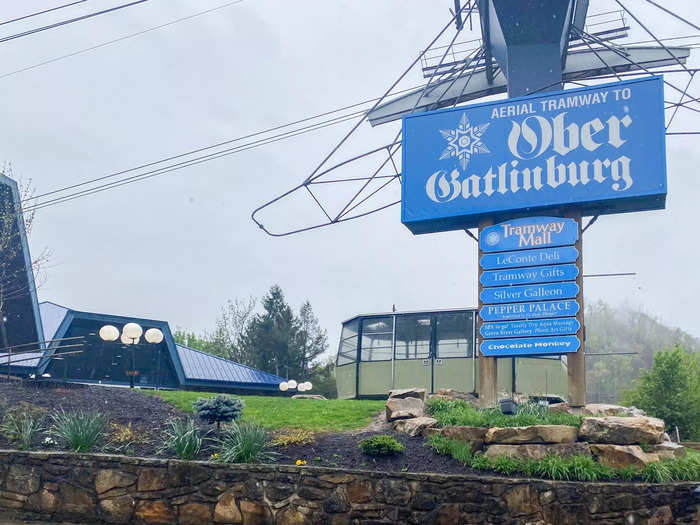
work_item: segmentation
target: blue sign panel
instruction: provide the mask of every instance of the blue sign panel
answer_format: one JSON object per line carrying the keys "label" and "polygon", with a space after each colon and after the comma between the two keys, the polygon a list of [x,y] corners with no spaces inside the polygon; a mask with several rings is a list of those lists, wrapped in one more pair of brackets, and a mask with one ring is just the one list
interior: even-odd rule
{"label": "blue sign panel", "polygon": [[489,321],[522,320],[576,316],[580,308],[577,300],[563,300],[561,301],[550,301],[509,304],[502,304],[486,305],[481,308],[480,313],[482,320]]}
{"label": "blue sign panel", "polygon": [[574,336],[564,336],[560,337],[543,337],[515,339],[487,340],[481,343],[480,348],[483,355],[488,356],[506,356],[527,355],[550,354],[561,354],[571,352],[576,352],[580,346],[580,342],[578,338]]}
{"label": "blue sign panel", "polygon": [[561,207],[578,207],[585,215],[614,213],[665,208],[666,177],[663,78],[656,76],[576,89],[546,93],[412,115],[403,118],[402,143],[402,221],[414,234],[476,227],[481,219],[501,220],[516,213],[535,214]]}
{"label": "blue sign panel", "polygon": [[481,284],[486,287],[509,285],[531,283],[543,283],[575,280],[579,273],[578,267],[574,264],[567,264],[563,265],[546,266],[489,271],[483,272],[480,278]]}
{"label": "blue sign panel", "polygon": [[480,247],[483,252],[494,252],[518,249],[541,248],[552,246],[574,245],[578,239],[578,223],[572,219],[549,217],[533,217],[508,221],[484,228],[480,235]]}
{"label": "blue sign panel", "polygon": [[493,322],[483,323],[480,329],[481,336],[485,338],[502,338],[525,337],[546,336],[576,334],[580,328],[580,322],[575,318],[558,318],[556,319],[548,319],[517,321]]}
{"label": "blue sign panel", "polygon": [[531,250],[515,251],[490,254],[485,254],[481,257],[480,262],[481,267],[486,270],[506,268],[523,267],[552,264],[570,263],[574,262],[578,259],[579,253],[575,247],[571,246],[548,248]]}
{"label": "blue sign panel", "polygon": [[538,300],[542,301],[547,300],[573,298],[577,296],[579,292],[579,286],[575,283],[567,282],[563,283],[543,284],[519,286],[509,286],[483,289],[480,294],[481,301],[488,304],[497,303],[503,303],[520,302]]}

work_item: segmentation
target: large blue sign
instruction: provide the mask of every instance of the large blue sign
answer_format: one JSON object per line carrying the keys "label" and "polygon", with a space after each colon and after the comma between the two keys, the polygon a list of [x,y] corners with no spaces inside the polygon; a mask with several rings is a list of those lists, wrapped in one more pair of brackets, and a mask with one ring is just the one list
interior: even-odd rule
{"label": "large blue sign", "polygon": [[488,356],[495,356],[499,357],[504,356],[551,354],[560,354],[572,352],[576,352],[580,346],[580,342],[578,338],[574,336],[563,336],[561,337],[556,337],[513,339],[487,340],[481,343],[480,348],[483,355]]}
{"label": "large blue sign", "polygon": [[499,220],[518,213],[534,214],[561,207],[575,207],[587,214],[603,214],[665,208],[666,177],[663,78],[656,76],[551,93],[546,93],[406,116],[403,120],[402,145],[402,222],[416,234],[476,227],[481,219]]}
{"label": "large blue sign", "polygon": [[483,252],[494,252],[518,249],[539,248],[554,246],[574,245],[578,239],[578,223],[572,219],[549,217],[533,217],[508,221],[484,228],[480,235],[480,247]]}
{"label": "large blue sign", "polygon": [[541,284],[534,285],[512,286],[489,288],[483,289],[480,294],[480,298],[482,302],[487,304],[498,303],[506,303],[532,301],[543,301],[557,299],[564,299],[573,298],[577,296],[579,292],[579,287],[576,283],[568,282],[563,283]]}
{"label": "large blue sign", "polygon": [[488,339],[497,338],[530,337],[560,335],[576,334],[580,328],[580,324],[578,320],[573,318],[540,319],[534,320],[495,322],[483,323],[480,329],[481,336]]}
{"label": "large blue sign", "polygon": [[541,283],[565,281],[571,281],[575,280],[579,273],[578,267],[574,264],[564,264],[562,265],[546,266],[489,271],[483,272],[480,278],[481,284],[486,287],[532,283]]}
{"label": "large blue sign", "polygon": [[571,263],[577,261],[579,254],[578,250],[572,246],[506,252],[490,254],[485,254],[481,257],[480,262],[481,267],[486,270],[506,268],[525,267],[552,264]]}
{"label": "large blue sign", "polygon": [[480,311],[480,315],[483,321],[523,320],[574,316],[578,313],[580,306],[576,300],[563,300],[561,301],[552,301],[506,304],[500,304],[484,305]]}

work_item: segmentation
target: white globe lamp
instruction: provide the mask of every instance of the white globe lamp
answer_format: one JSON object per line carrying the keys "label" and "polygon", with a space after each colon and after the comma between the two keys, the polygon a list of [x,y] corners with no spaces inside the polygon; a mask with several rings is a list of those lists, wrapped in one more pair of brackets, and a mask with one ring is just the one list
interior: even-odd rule
{"label": "white globe lamp", "polygon": [[309,391],[311,390],[313,386],[311,382],[306,382],[304,383],[305,387],[305,391]]}
{"label": "white globe lamp", "polygon": [[151,328],[145,331],[145,338],[148,343],[157,344],[162,342],[164,338],[162,331],[156,328]]}
{"label": "white globe lamp", "polygon": [[99,331],[99,336],[103,341],[112,342],[118,340],[120,336],[119,330],[114,326],[110,325],[106,325],[101,327]]}
{"label": "white globe lamp", "polygon": [[288,390],[289,387],[287,382],[283,382],[279,384],[279,387],[280,391],[284,392]]}
{"label": "white globe lamp", "polygon": [[290,380],[289,379],[288,384],[289,389],[296,389],[297,387],[297,381],[295,380]]}
{"label": "white globe lamp", "polygon": [[306,390],[305,385],[305,383],[299,383],[297,386],[297,390],[300,392],[304,392]]}
{"label": "white globe lamp", "polygon": [[125,336],[127,335],[122,334],[120,338],[121,343],[126,345],[130,345],[134,343],[134,340],[128,337]]}
{"label": "white globe lamp", "polygon": [[136,323],[128,323],[124,326],[122,331],[123,335],[133,340],[139,339],[143,333],[142,327]]}

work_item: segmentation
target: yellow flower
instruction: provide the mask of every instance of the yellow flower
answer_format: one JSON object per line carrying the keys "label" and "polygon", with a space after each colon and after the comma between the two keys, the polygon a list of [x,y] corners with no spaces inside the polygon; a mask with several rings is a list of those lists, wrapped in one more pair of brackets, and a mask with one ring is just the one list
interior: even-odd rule
{"label": "yellow flower", "polygon": [[219,453],[213,453],[211,456],[212,459],[217,459],[219,457]]}
{"label": "yellow flower", "polygon": [[308,464],[306,460],[299,459],[297,460],[296,461],[296,466],[300,466]]}

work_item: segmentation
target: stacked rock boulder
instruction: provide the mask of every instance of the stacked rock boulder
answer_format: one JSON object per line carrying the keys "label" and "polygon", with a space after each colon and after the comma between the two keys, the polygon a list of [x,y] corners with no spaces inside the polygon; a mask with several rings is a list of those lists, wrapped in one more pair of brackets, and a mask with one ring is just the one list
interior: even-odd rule
{"label": "stacked rock boulder", "polygon": [[[394,430],[413,436],[439,434],[451,439],[467,442],[473,452],[482,451],[488,457],[507,456],[520,459],[541,459],[549,455],[568,457],[581,455],[592,456],[601,462],[613,467],[641,466],[664,459],[686,456],[684,447],[670,441],[665,431],[664,421],[656,418],[639,415],[641,411],[615,405],[588,405],[582,410],[582,414],[625,414],[625,416],[607,415],[584,417],[580,430],[573,426],[557,425],[538,425],[519,427],[493,427],[453,426],[438,428],[437,420],[425,414],[425,389],[412,388],[391,391],[386,406],[386,419],[393,424]],[[554,408],[569,411],[568,406]],[[439,392],[437,397],[448,397]]]}
{"label": "stacked rock boulder", "polygon": [[422,388],[409,388],[411,389],[391,390],[386,405],[386,417],[387,421],[393,423],[394,429],[399,432],[405,433],[411,436],[422,434],[425,430],[436,426],[438,422],[433,418],[425,416],[425,403],[426,389]]}

